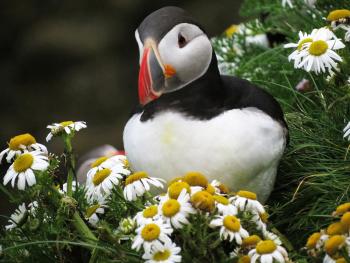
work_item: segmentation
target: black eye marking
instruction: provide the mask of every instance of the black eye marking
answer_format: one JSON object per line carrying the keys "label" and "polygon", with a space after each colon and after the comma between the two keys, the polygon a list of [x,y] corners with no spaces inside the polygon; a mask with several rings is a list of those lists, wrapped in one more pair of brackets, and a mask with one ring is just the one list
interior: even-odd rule
{"label": "black eye marking", "polygon": [[180,48],[184,48],[182,47],[186,46],[187,42],[184,36],[180,33],[179,32],[178,39],[178,44]]}

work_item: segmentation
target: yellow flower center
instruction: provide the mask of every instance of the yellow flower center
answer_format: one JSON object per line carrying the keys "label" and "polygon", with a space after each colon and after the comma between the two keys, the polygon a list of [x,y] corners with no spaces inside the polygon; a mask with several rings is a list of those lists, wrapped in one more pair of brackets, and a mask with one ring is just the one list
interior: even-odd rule
{"label": "yellow flower center", "polygon": [[126,158],[123,162],[124,166],[128,168],[130,167],[130,164],[128,160]]}
{"label": "yellow flower center", "polygon": [[104,156],[103,156],[97,159],[90,165],[92,169],[93,168],[98,166],[108,159],[108,157]]}
{"label": "yellow flower center", "polygon": [[183,181],[183,177],[176,177],[172,179],[168,184],[168,186],[172,185],[173,183]]}
{"label": "yellow flower center", "polygon": [[198,172],[189,172],[184,176],[183,180],[189,184],[191,186],[200,186],[206,188],[208,184],[208,181],[206,177],[202,174]]}
{"label": "yellow flower center", "polygon": [[174,182],[168,187],[168,191],[170,198],[177,199],[183,189],[186,189],[187,192],[190,193],[190,187],[188,183],[184,182]]}
{"label": "yellow flower center", "polygon": [[330,21],[336,21],[340,19],[350,17],[350,10],[344,9],[339,9],[341,10],[337,10],[331,11],[327,17],[327,20]]}
{"label": "yellow flower center", "polygon": [[309,48],[309,53],[312,55],[316,56],[320,56],[325,53],[327,52],[328,48],[328,44],[323,40],[319,40],[312,42]]}
{"label": "yellow flower center", "polygon": [[106,168],[104,169],[103,169],[97,172],[96,173],[93,178],[93,180],[92,180],[94,185],[96,186],[100,184],[102,182],[110,175],[112,171],[110,169]]}
{"label": "yellow flower center", "polygon": [[339,263],[346,263],[347,261],[346,262],[345,257],[344,259],[343,257],[338,259],[334,262]]}
{"label": "yellow flower center", "polygon": [[345,241],[345,237],[340,235],[335,235],[329,238],[325,243],[325,249],[328,254],[331,255],[335,254],[339,248],[343,245]]}
{"label": "yellow flower center", "polygon": [[249,191],[241,190],[237,193],[238,196],[253,200],[256,200],[257,199],[257,195],[254,193]]}
{"label": "yellow flower center", "polygon": [[340,222],[336,222],[331,224],[330,224],[327,229],[327,231],[326,231],[328,235],[340,235],[346,232],[347,230],[345,226]]}
{"label": "yellow flower center", "polygon": [[155,205],[151,205],[153,206],[150,206],[145,209],[144,209],[143,213],[143,217],[148,218],[153,218],[158,212],[158,207]]}
{"label": "yellow flower center", "polygon": [[261,238],[260,237],[256,235],[253,235],[248,237],[244,239],[243,240],[242,245],[243,247],[247,247],[256,246],[261,240]]}
{"label": "yellow flower center", "polygon": [[166,250],[162,251],[160,251],[156,252],[153,256],[153,260],[156,261],[164,261],[168,259],[170,257],[171,253],[167,248]]}
{"label": "yellow flower center", "polygon": [[22,134],[14,137],[10,139],[9,146],[10,150],[19,150],[21,145],[28,146],[36,143],[36,141],[34,137],[31,134],[27,133],[26,134]]}
{"label": "yellow flower center", "polygon": [[250,257],[246,255],[245,255],[241,257],[240,257],[238,261],[238,263],[250,263],[251,261]]}
{"label": "yellow flower center", "polygon": [[239,219],[237,217],[230,215],[228,215],[224,217],[223,222],[223,226],[227,229],[233,232],[238,232],[241,226]]}
{"label": "yellow flower center", "polygon": [[66,127],[72,124],[74,124],[74,122],[72,121],[66,121],[59,123],[62,127]]}
{"label": "yellow flower center", "polygon": [[128,185],[133,183],[134,182],[144,178],[149,178],[148,174],[146,172],[142,171],[134,173],[133,174],[127,177],[125,181],[125,185]]}
{"label": "yellow flower center", "polygon": [[315,248],[317,243],[321,236],[321,233],[317,232],[315,233],[314,233],[309,237],[307,241],[306,246],[309,249],[311,249]]}
{"label": "yellow flower center", "polygon": [[231,37],[234,33],[238,32],[239,28],[239,25],[236,25],[234,24],[232,25],[228,28],[225,30],[225,33],[227,37]]}
{"label": "yellow flower center", "polygon": [[144,226],[141,232],[141,237],[146,241],[150,241],[148,242],[155,240],[159,237],[160,233],[160,227],[154,223],[152,223]]}
{"label": "yellow flower center", "polygon": [[276,244],[271,240],[266,240],[258,243],[256,247],[256,250],[258,254],[269,254],[275,251],[277,248]]}
{"label": "yellow flower center", "polygon": [[350,227],[350,212],[346,212],[346,214],[345,212],[341,218],[341,222],[348,230]]}
{"label": "yellow flower center", "polygon": [[228,194],[230,190],[229,189],[226,185],[222,184],[219,184],[218,189],[219,187],[220,192],[224,194]]}
{"label": "yellow flower center", "polygon": [[263,212],[265,213],[259,214],[262,221],[262,222],[267,223],[268,222],[269,214],[267,212]]}
{"label": "yellow flower center", "polygon": [[208,184],[206,190],[208,192],[213,195],[215,194],[215,188],[210,184]]}
{"label": "yellow flower center", "polygon": [[302,40],[298,43],[297,51],[298,49],[299,51],[304,47],[302,46],[306,43],[313,42],[313,39],[311,38],[306,38]]}
{"label": "yellow flower center", "polygon": [[341,215],[345,213],[346,212],[350,211],[350,202],[347,202],[349,203],[345,203],[340,205],[336,208],[335,214],[337,215]]}
{"label": "yellow flower center", "polygon": [[197,208],[207,212],[211,212],[214,208],[215,203],[214,199],[212,195],[206,191],[200,191],[196,193],[191,197],[191,201],[193,205],[193,206]]}
{"label": "yellow flower center", "polygon": [[226,197],[218,195],[214,195],[213,197],[215,201],[219,203],[224,205],[228,205],[229,203],[229,201]]}
{"label": "yellow flower center", "polygon": [[163,214],[167,217],[171,217],[177,214],[180,210],[181,205],[180,204],[177,200],[173,199],[169,199],[163,204],[162,209]]}
{"label": "yellow flower center", "polygon": [[13,166],[14,170],[18,173],[26,171],[26,170],[32,166],[34,159],[32,155],[28,153],[27,153],[19,156],[14,162]]}
{"label": "yellow flower center", "polygon": [[89,218],[95,213],[98,208],[100,208],[100,205],[98,204],[94,204],[96,205],[93,205],[88,208],[87,207],[86,213],[86,217]]}

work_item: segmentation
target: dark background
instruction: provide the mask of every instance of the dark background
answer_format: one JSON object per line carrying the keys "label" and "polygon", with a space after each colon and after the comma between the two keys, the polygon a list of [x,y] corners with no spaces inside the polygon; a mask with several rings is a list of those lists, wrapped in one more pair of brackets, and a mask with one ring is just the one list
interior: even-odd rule
{"label": "dark background", "polygon": [[[238,11],[241,0],[223,0],[219,1],[207,0],[168,1],[122,0],[97,0],[93,1],[81,0],[1,0],[0,8],[0,150],[5,149],[10,138],[18,134],[28,132],[35,136],[38,142],[46,144],[50,151],[57,152],[62,150],[61,142],[55,139],[47,145],[45,139],[48,132],[45,125],[55,122],[70,120],[86,120],[89,128],[80,132],[74,142],[76,153],[81,154],[96,146],[107,143],[122,149],[122,132],[131,110],[137,102],[138,56],[138,49],[134,36],[134,31],[145,16],[156,9],[168,5],[180,6],[192,14],[207,30],[210,36],[220,34],[233,23],[239,23]],[[6,170],[1,166],[0,173],[2,177]]]}

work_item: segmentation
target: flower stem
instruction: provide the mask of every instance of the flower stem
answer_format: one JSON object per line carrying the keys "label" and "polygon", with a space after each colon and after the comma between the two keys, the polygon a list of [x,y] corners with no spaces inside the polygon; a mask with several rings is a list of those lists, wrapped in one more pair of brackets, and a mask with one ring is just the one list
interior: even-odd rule
{"label": "flower stem", "polygon": [[90,242],[95,244],[97,242],[97,238],[95,236],[88,227],[80,216],[78,212],[76,210],[73,215],[73,224],[76,229],[79,233],[79,234],[85,238],[87,242]]}
{"label": "flower stem", "polygon": [[65,135],[64,137],[65,151],[66,156],[66,160],[67,174],[68,172],[67,179],[67,195],[71,197],[72,195],[72,188],[73,178],[75,178],[75,159],[73,154],[73,150],[71,141],[71,137],[69,135]]}

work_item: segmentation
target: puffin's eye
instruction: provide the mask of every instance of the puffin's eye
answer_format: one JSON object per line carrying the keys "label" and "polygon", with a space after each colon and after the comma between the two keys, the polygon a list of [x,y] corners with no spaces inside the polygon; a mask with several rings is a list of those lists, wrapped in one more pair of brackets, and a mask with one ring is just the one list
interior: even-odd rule
{"label": "puffin's eye", "polygon": [[178,35],[178,44],[180,48],[183,48],[187,43],[187,42],[184,36],[180,33]]}

